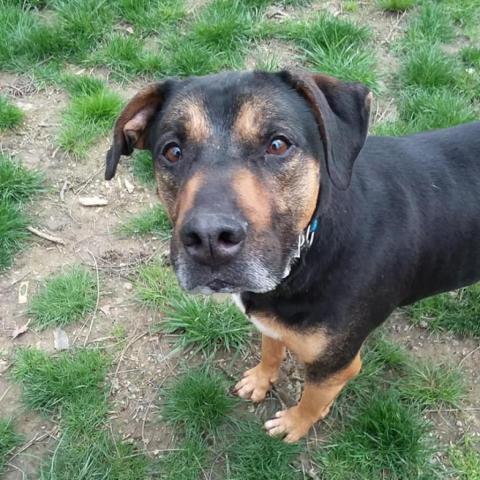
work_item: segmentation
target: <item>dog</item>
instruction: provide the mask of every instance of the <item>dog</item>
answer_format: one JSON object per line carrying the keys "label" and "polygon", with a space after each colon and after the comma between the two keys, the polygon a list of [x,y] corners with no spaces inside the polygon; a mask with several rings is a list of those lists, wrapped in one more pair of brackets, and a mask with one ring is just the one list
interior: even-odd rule
{"label": "dog", "polygon": [[305,365],[305,385],[299,404],[278,413],[264,425],[270,434],[283,436],[288,443],[300,440],[317,420],[324,419],[341,390],[361,369],[360,348],[370,332],[387,319],[394,309],[438,293],[466,286],[480,280],[480,122],[398,138],[367,136],[372,94],[363,84],[344,82],[329,76],[301,71],[263,72],[227,72],[182,80],[168,79],[145,87],[129,102],[115,123],[112,146],[107,153],[105,179],[113,178],[121,155],[130,155],[135,148],[152,152],[158,193],[172,221],[171,260],[180,284],[186,291],[202,293],[228,292],[262,334],[260,363],[246,372],[234,389],[240,397],[262,402],[277,377],[287,348]]}

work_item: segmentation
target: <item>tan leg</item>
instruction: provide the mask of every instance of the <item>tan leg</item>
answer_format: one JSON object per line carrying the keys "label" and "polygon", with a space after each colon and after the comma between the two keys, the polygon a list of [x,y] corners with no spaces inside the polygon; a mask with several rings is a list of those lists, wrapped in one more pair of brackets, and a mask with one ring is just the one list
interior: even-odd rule
{"label": "tan leg", "polygon": [[250,398],[253,402],[258,402],[263,400],[273,384],[278,378],[278,374],[281,363],[285,357],[285,345],[280,341],[262,334],[261,361],[257,366],[245,372],[242,379],[236,385],[234,389],[235,393],[243,398]]}
{"label": "tan leg", "polygon": [[265,423],[265,427],[270,435],[285,435],[285,441],[290,442],[296,442],[305,435],[313,424],[327,415],[335,399],[349,380],[353,378],[360,372],[361,366],[360,354],[357,354],[353,361],[344,369],[336,373],[324,381],[317,384],[306,382],[300,402],[295,406],[286,410],[277,412],[274,419],[270,420]]}

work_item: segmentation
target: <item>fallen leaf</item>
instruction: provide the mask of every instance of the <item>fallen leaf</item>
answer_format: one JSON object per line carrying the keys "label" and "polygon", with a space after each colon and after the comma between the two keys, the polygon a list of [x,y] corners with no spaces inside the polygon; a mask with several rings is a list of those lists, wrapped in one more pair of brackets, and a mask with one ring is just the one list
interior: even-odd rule
{"label": "fallen leaf", "polygon": [[20,336],[27,332],[29,328],[29,325],[31,321],[31,319],[29,319],[27,323],[20,327],[15,328],[12,334],[12,339],[15,339]]}

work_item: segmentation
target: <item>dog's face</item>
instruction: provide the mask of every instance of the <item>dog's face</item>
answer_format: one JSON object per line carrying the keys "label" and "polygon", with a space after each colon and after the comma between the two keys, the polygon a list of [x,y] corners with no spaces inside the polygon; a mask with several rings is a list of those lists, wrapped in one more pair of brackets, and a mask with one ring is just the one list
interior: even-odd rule
{"label": "dog's face", "polygon": [[[299,235],[306,229],[317,207],[323,176],[332,177],[337,184],[348,185],[353,160],[362,146],[368,121],[367,91],[363,86],[342,83],[328,77],[299,76],[286,72],[275,74],[244,72],[222,74],[152,85],[141,91],[127,106],[117,121],[113,145],[108,155],[106,179],[113,177],[120,154],[130,154],[133,148],[146,148],[152,152],[159,195],[168,212],[174,226],[171,244],[171,257],[180,285],[187,290],[201,292],[266,292],[274,289],[288,273],[297,245]],[[335,140],[351,146],[339,146],[336,155],[331,145]],[[342,117],[351,115],[354,109],[361,109],[345,122]],[[327,100],[334,95],[335,105]],[[328,132],[328,122],[334,123]]]}

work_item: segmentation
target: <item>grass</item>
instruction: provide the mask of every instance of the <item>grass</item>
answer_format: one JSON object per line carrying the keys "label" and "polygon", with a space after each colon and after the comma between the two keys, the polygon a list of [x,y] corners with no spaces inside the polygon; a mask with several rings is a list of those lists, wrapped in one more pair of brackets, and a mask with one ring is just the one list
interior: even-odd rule
{"label": "grass", "polygon": [[427,427],[418,409],[401,401],[394,388],[383,392],[378,392],[374,397],[366,398],[356,407],[343,430],[333,435],[328,445],[314,454],[314,459],[320,466],[320,470],[323,476],[332,480],[348,478],[353,480],[370,478],[413,479],[425,478],[431,467],[429,463],[431,448],[426,441]]}
{"label": "grass", "polygon": [[163,56],[150,52],[144,50],[144,40],[137,36],[114,33],[107,38],[102,47],[92,54],[92,64],[101,66],[105,66],[111,70],[114,75],[122,79],[134,77],[141,75],[158,75],[162,73],[166,70],[166,62]]}
{"label": "grass", "polygon": [[9,99],[3,95],[0,95],[0,131],[14,128],[20,124],[24,118],[24,114],[22,110],[15,105],[11,103]]}
{"label": "grass", "polygon": [[15,362],[11,375],[23,388],[23,401],[27,407],[44,414],[57,415],[60,421],[61,435],[53,453],[43,461],[38,477],[42,480],[64,480],[106,478],[114,480],[137,480],[146,476],[147,460],[134,446],[118,442],[111,435],[108,423],[108,406],[105,380],[110,359],[98,350],[86,349],[64,352],[54,358],[37,349],[28,348],[17,351]]}
{"label": "grass", "polygon": [[19,445],[21,440],[19,435],[16,433],[14,425],[12,419],[0,418],[0,476],[3,472],[9,456],[15,447]]}
{"label": "grass", "polygon": [[162,474],[162,478],[166,480],[175,480],[180,478],[183,480],[196,480],[201,477],[207,455],[207,448],[203,442],[196,439],[188,439],[181,444],[173,451],[164,456],[159,463],[159,470]]}
{"label": "grass", "polygon": [[455,472],[459,480],[480,480],[480,444],[479,440],[469,436],[465,436],[462,440],[462,443],[459,442],[449,450],[449,458],[456,471]]}
{"label": "grass", "polygon": [[413,7],[417,2],[417,0],[376,0],[380,8],[386,11],[393,12],[402,12],[407,10]]}
{"label": "grass", "polygon": [[0,200],[20,204],[29,200],[39,192],[43,190],[44,175],[39,171],[27,169],[20,163],[13,158],[0,152]]}
{"label": "grass", "polygon": [[290,444],[283,442],[280,438],[268,436],[261,425],[252,420],[242,425],[230,447],[229,456],[231,473],[230,480],[292,480],[300,477],[298,467],[293,465],[302,449],[299,444]]}
{"label": "grass", "polygon": [[150,152],[145,150],[136,150],[132,156],[132,168],[133,174],[138,181],[147,186],[154,185],[155,181],[154,171],[153,164],[153,160]]}
{"label": "grass", "polygon": [[78,266],[74,266],[61,273],[53,276],[46,281],[39,291],[32,299],[29,309],[29,313],[33,318],[35,326],[41,330],[55,326],[62,326],[67,325],[82,319],[94,310],[97,296],[97,286],[95,277],[90,271],[83,267]]}
{"label": "grass", "polygon": [[448,41],[452,39],[454,34],[453,26],[447,9],[444,3],[431,1],[426,0],[422,5],[418,13],[412,17],[408,23],[407,29],[404,37],[402,41],[407,50],[418,48],[423,43],[435,44]]}
{"label": "grass", "polygon": [[134,236],[140,236],[148,234],[154,235],[164,240],[168,239],[171,234],[171,222],[164,208],[159,204],[156,205],[148,209],[137,215],[130,218],[120,227],[119,232],[125,235]]}
{"label": "grass", "polygon": [[179,287],[172,271],[158,263],[153,263],[139,269],[136,287],[138,298],[146,304],[160,309],[163,313],[164,317],[158,327],[162,332],[179,334],[176,342],[177,348],[191,348],[209,355],[221,349],[229,351],[243,350],[248,344],[251,330],[251,326],[242,313],[232,303],[216,301],[212,297],[198,296],[190,296],[182,292]]}
{"label": "grass", "polygon": [[404,61],[402,70],[400,73],[403,85],[408,86],[431,88],[438,87],[455,87],[457,80],[461,73],[455,61],[451,58],[442,52],[441,48],[426,44],[416,49],[412,50]]}
{"label": "grass", "polygon": [[21,210],[15,204],[4,200],[0,200],[0,271],[5,269],[11,266],[14,256],[23,246],[28,235],[26,228],[29,224],[29,221]]}
{"label": "grass", "polygon": [[35,195],[43,190],[43,175],[37,171],[27,169],[13,158],[0,152],[0,271],[10,267],[13,261],[14,256],[23,246],[29,234],[26,229],[30,222],[25,212],[24,204],[35,196]]}
{"label": "grass", "polygon": [[110,131],[116,118],[120,111],[123,103],[120,97],[115,93],[105,88],[98,88],[93,83],[88,85],[90,87],[94,86],[93,90],[87,90],[87,92],[83,92],[73,89],[76,93],[73,97],[70,105],[64,113],[59,139],[59,143],[61,147],[78,158],[83,158],[89,148],[100,134],[105,134]]}
{"label": "grass", "polygon": [[407,89],[401,96],[398,107],[400,120],[406,124],[406,130],[410,132],[415,132],[431,130],[450,127],[475,120],[477,115],[473,106],[469,99],[460,93],[456,93],[449,88],[433,89],[434,90],[418,88],[419,89]]}
{"label": "grass", "polygon": [[235,398],[227,394],[228,387],[224,377],[214,371],[207,368],[195,368],[184,372],[183,375],[171,382],[162,393],[163,401],[162,417],[174,426],[176,430],[180,429],[189,437],[215,433],[226,420],[238,402]]}
{"label": "grass", "polygon": [[45,352],[30,347],[17,351],[15,362],[12,372],[12,378],[23,386],[23,401],[27,407],[44,414],[51,414],[57,412],[67,405],[73,405],[79,402],[85,394],[91,399],[92,391],[101,394],[101,386],[105,379],[109,360],[97,350],[83,350],[63,352],[56,358],[49,357]]}
{"label": "grass", "polygon": [[359,81],[376,88],[377,80],[375,66],[375,57],[366,48],[371,36],[370,31],[365,27],[359,26],[349,21],[335,18],[328,15],[318,15],[317,17],[304,21],[286,21],[273,28],[273,34],[286,40],[295,42],[303,52],[307,64],[314,69],[340,78],[347,81]]}
{"label": "grass", "polygon": [[429,362],[415,365],[404,379],[400,383],[400,388],[402,396],[406,399],[413,399],[423,407],[441,407],[450,406],[457,407],[466,396],[466,387],[460,370],[456,368],[450,367],[443,365],[434,365]]}
{"label": "grass", "polygon": [[480,338],[480,325],[478,321],[480,314],[480,283],[457,291],[442,294],[427,298],[413,305],[409,308],[409,312],[415,324],[423,320],[427,322],[427,328],[434,331],[449,331],[461,336],[468,337]]}
{"label": "grass", "polygon": [[134,31],[143,35],[160,34],[167,28],[178,23],[186,14],[184,1],[180,0],[119,0],[116,4],[117,9],[121,18],[132,25]]}

